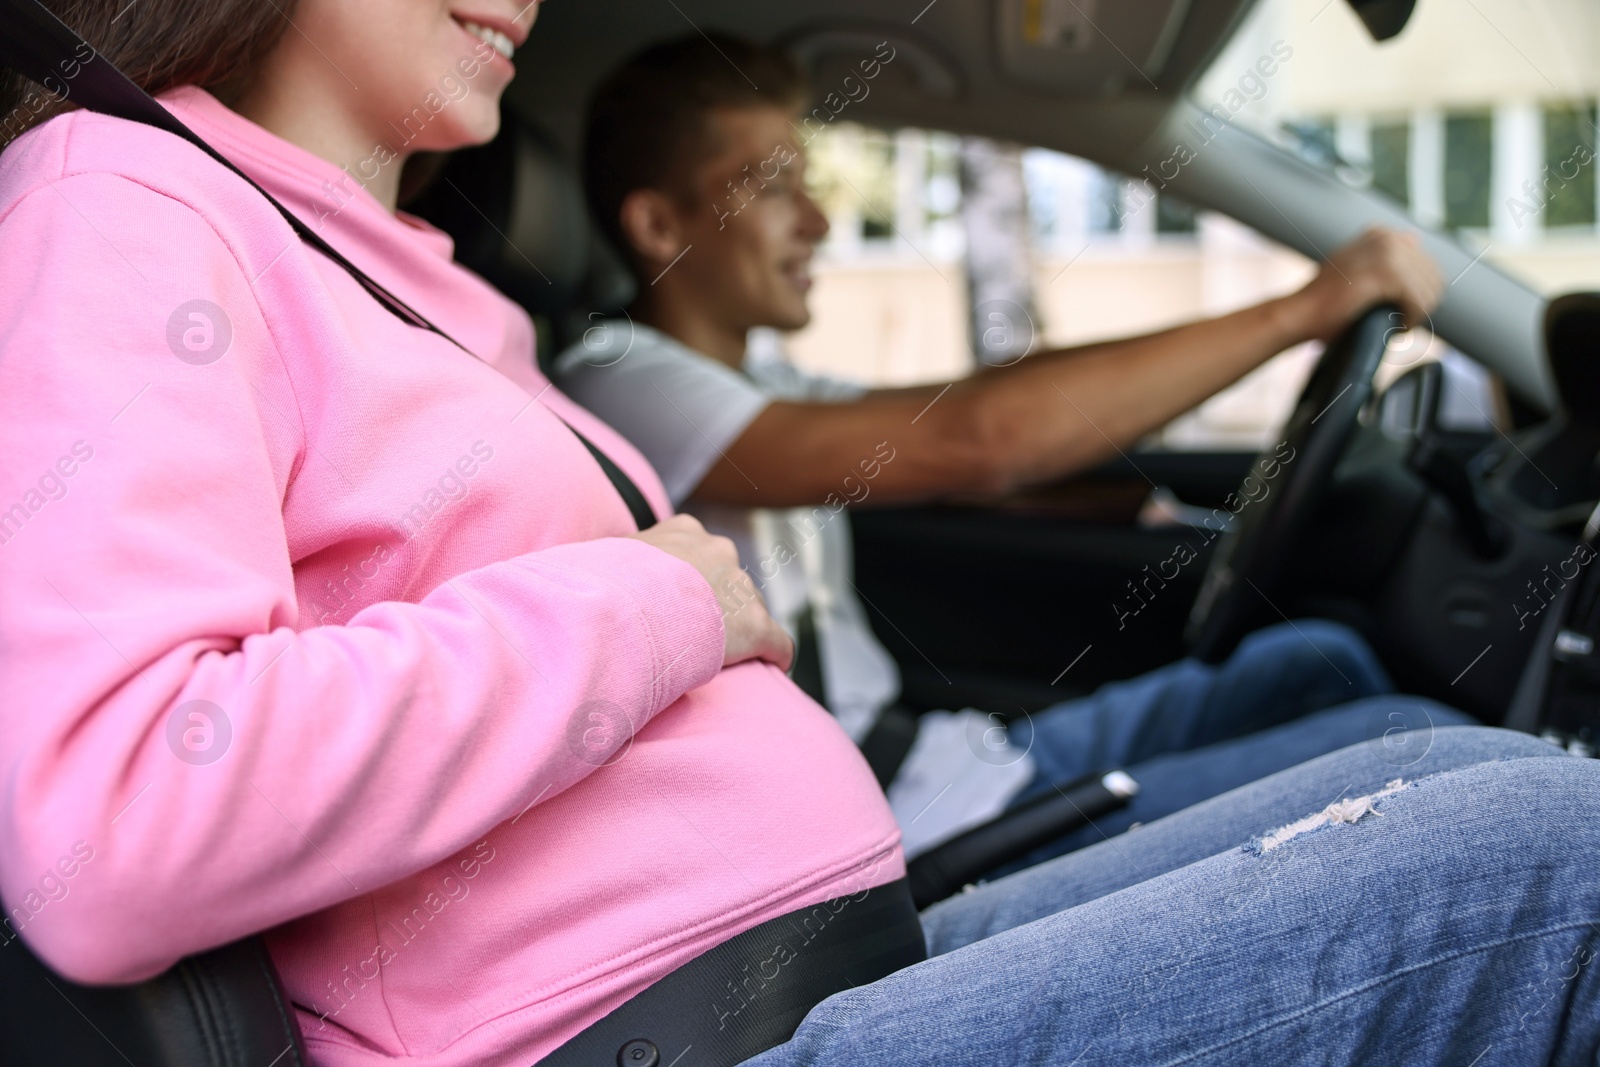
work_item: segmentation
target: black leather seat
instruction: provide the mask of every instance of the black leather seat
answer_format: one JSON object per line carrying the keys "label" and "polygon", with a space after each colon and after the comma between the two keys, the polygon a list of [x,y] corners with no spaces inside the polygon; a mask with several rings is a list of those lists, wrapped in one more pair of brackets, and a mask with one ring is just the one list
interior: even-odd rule
{"label": "black leather seat", "polygon": [[620,313],[632,300],[636,282],[593,223],[576,172],[547,134],[508,108],[503,109],[501,132],[489,144],[408,164],[407,185],[420,185],[419,191],[403,190],[402,207],[448,232],[455,241],[455,259],[487,280],[530,312],[539,330],[539,356],[548,371],[548,361],[576,340],[598,317]]}
{"label": "black leather seat", "polygon": [[308,1061],[294,1015],[277,974],[261,940],[255,937],[186,959],[158,977],[133,986],[88,987],[69,982],[47,968],[17,936],[0,947],[0,1061],[10,1067],[199,1067],[305,1067]]}

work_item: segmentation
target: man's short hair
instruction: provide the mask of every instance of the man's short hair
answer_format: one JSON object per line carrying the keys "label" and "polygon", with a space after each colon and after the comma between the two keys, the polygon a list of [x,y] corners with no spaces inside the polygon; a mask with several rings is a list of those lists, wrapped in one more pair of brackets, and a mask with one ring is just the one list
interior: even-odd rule
{"label": "man's short hair", "polygon": [[602,232],[631,264],[637,257],[620,227],[619,214],[624,199],[636,189],[655,189],[686,200],[691,196],[690,178],[697,166],[717,150],[710,114],[718,108],[768,106],[799,109],[807,98],[806,78],[797,64],[780,50],[719,33],[704,36],[697,33],[649,47],[624,63],[603,81],[591,99],[586,126],[583,174],[588,203]]}

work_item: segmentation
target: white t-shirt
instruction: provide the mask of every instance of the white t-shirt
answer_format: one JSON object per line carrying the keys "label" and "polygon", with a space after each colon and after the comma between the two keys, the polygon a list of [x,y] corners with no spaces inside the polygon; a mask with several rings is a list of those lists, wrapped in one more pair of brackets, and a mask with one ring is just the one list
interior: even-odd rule
{"label": "white t-shirt", "polygon": [[[785,360],[776,333],[752,330],[742,374],[652,328],[622,319],[598,322],[555,362],[555,381],[569,395],[631,440],[654,465],[675,504],[682,505],[716,462],[772,400],[832,403],[852,401],[866,392],[860,385],[803,371]],[[731,538],[774,617],[793,634],[806,604],[811,604],[827,704],[847,733],[859,743],[901,687],[897,666],[873,634],[853,584],[852,544],[844,485],[831,502],[811,507],[768,509],[693,502],[686,507],[710,530]],[[917,738],[887,794],[901,827],[908,857],[996,815],[1033,776],[1033,761],[1024,753],[1005,751],[1005,739],[979,711],[923,714]]]}

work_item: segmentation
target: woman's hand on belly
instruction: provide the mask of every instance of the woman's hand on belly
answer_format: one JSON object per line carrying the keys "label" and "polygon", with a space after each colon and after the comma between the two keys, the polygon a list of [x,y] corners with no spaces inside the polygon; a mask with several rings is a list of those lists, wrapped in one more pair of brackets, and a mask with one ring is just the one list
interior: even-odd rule
{"label": "woman's hand on belly", "polygon": [[709,534],[696,518],[680,513],[646,530],[631,535],[695,567],[710,585],[720,604],[725,631],[724,666],[753,659],[765,660],[786,671],[792,662],[794,647],[786,632],[774,621],[748,574],[740,567],[737,550],[730,538]]}

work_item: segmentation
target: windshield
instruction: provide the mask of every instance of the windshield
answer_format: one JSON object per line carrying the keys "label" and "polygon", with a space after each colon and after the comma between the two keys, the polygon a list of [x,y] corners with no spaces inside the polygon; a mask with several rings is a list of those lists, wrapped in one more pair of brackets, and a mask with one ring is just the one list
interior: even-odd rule
{"label": "windshield", "polygon": [[1597,229],[1596,99],[1600,92],[1600,5],[1590,0],[1420,0],[1408,26],[1392,41],[1374,43],[1345,0],[1262,0],[1196,87],[1196,101],[1340,174],[1345,181],[1375,190],[1402,205],[1418,222],[1451,230],[1469,248],[1545,294],[1600,287],[1600,233]]}

